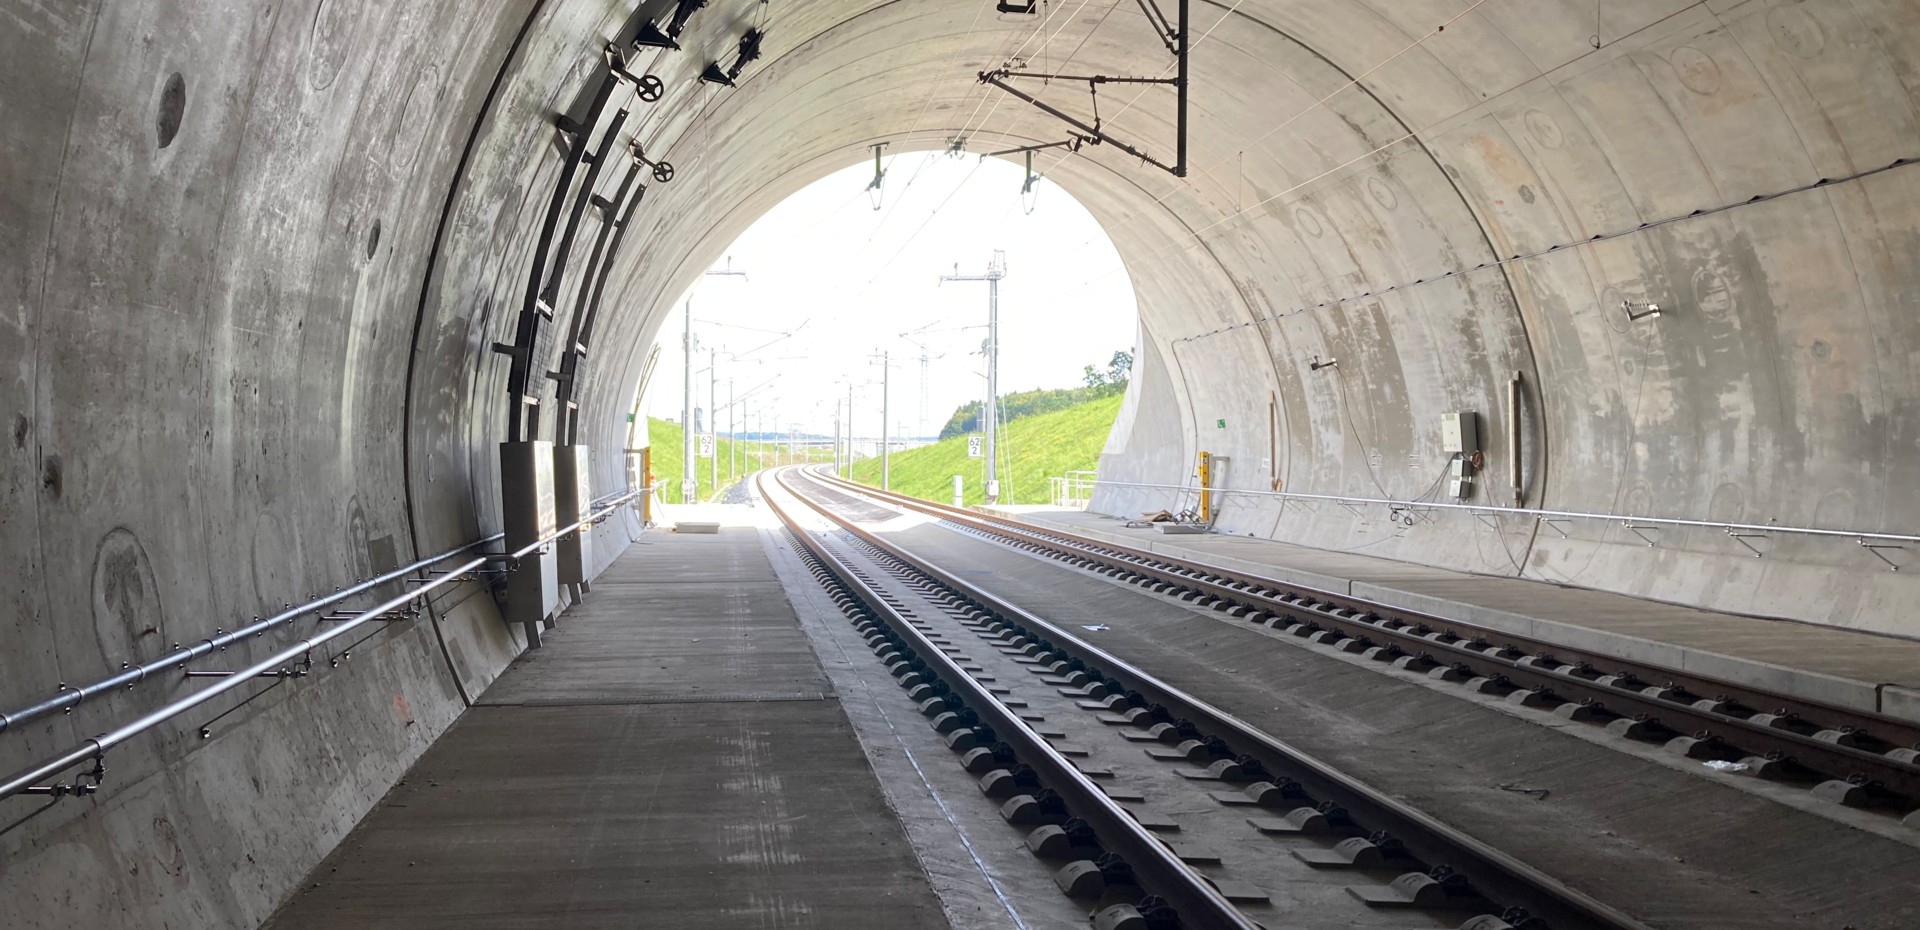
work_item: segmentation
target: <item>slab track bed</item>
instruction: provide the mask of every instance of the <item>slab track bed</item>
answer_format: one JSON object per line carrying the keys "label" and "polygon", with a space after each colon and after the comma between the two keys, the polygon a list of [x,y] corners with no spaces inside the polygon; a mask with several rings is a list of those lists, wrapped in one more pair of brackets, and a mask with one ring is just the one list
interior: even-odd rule
{"label": "slab track bed", "polygon": [[967,769],[980,776],[980,790],[1054,874],[1061,890],[1092,905],[1099,927],[1242,927],[1263,926],[1627,928],[1643,924],[1189,695],[940,567],[889,544],[836,512],[850,496],[796,470],[784,470],[760,485],[817,578]]}
{"label": "slab track bed", "polygon": [[1423,614],[1360,598],[931,503],[809,472],[806,478],[840,495],[855,493],[943,521],[952,528],[1228,614],[1403,669],[1426,672],[1432,679],[1602,727],[1622,737],[1657,744],[1686,759],[1732,762],[1742,773],[1773,782],[1803,786],[1817,798],[1920,826],[1920,724],[1603,653],[1580,650],[1450,618]]}

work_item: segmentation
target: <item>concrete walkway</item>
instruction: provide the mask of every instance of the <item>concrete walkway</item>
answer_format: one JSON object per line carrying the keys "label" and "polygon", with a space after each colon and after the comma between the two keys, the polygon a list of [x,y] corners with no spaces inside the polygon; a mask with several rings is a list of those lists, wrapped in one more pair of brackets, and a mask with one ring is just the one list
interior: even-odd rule
{"label": "concrete walkway", "polygon": [[585,604],[565,614],[544,648],[522,658],[456,723],[266,925],[274,930],[322,928],[911,928],[949,925],[771,568],[755,528],[729,526],[716,535],[647,534],[595,582]]}
{"label": "concrete walkway", "polygon": [[1033,507],[1001,507],[990,512],[1047,527],[1418,611],[1457,619],[1578,648],[1608,651],[1635,660],[1657,662],[1713,677],[1757,685],[1842,706],[1920,721],[1920,642],[1838,628],[1714,612],[1611,593],[1523,579],[1478,575],[1353,553],[1334,552],[1264,539],[1223,535],[1163,535],[1150,528],[1127,528],[1123,519],[1076,510]]}

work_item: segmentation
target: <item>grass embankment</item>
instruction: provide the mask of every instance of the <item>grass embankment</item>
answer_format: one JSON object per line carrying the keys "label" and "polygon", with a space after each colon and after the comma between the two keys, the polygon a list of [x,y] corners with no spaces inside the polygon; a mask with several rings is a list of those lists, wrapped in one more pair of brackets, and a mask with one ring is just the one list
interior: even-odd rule
{"label": "grass embankment", "polygon": [[[1033,504],[1050,502],[1049,476],[1061,476],[1070,470],[1094,470],[1123,398],[1117,394],[1053,412],[1023,418],[1001,426],[1000,463],[1001,503]],[[984,502],[984,460],[967,457],[967,436],[963,435],[891,455],[891,490],[930,501],[950,503],[952,475],[964,476],[964,503],[972,505]],[[872,486],[880,485],[880,461],[864,458],[854,466],[854,479]]]}
{"label": "grass embankment", "polygon": [[[680,485],[682,478],[682,429],[679,423],[649,417],[648,422],[648,441],[652,450],[651,467],[655,476],[658,497],[664,503],[680,503]],[[788,460],[786,444],[743,440],[736,442],[725,437],[716,439],[716,455],[720,488],[724,489],[739,478],[767,465],[785,464]],[[696,457],[697,500],[711,500],[715,491],[712,476],[714,469],[707,457]],[[801,458],[822,461],[827,451],[800,447]]]}

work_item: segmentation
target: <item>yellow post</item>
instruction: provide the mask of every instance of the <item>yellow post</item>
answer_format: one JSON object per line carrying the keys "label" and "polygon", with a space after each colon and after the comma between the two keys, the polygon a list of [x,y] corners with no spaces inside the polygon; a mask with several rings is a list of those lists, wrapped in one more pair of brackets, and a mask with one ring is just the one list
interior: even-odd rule
{"label": "yellow post", "polygon": [[1198,469],[1197,474],[1199,486],[1199,522],[1211,523],[1210,475],[1211,461],[1211,453],[1202,450],[1198,455]]}
{"label": "yellow post", "polygon": [[651,446],[640,450],[641,461],[640,466],[640,474],[642,478],[643,486],[641,502],[642,526],[652,525],[651,504],[654,478],[651,468]]}

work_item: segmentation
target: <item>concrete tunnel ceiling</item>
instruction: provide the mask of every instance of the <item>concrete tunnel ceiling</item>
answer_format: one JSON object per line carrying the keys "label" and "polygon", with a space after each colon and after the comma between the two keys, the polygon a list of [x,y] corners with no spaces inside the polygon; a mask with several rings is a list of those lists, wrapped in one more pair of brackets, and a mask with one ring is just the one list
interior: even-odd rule
{"label": "concrete tunnel ceiling", "polygon": [[[1143,342],[1135,386],[1101,465],[1106,479],[1180,485],[1200,448],[1224,455],[1230,488],[1404,498],[1430,491],[1439,470],[1438,414],[1476,411],[1488,457],[1477,501],[1506,504],[1506,382],[1520,373],[1524,504],[1581,511],[1887,532],[1920,525],[1914,260],[1920,217],[1912,168],[1890,166],[1919,153],[1920,11],[1897,0],[1797,3],[1559,3],[1195,2],[1190,177],[1183,181],[1099,146],[1049,170],[1111,233],[1139,298]],[[110,4],[76,15],[20,4],[9,72],[18,124],[65,129],[7,133],[11,330],[1,353],[17,375],[9,485],[10,558],[46,581],[12,593],[21,616],[86,617],[109,549],[124,548],[170,616],[236,615],[498,527],[494,445],[505,435],[509,344],[546,209],[566,159],[554,112],[580,117],[607,70],[603,48],[671,15],[673,3],[432,4],[405,9],[321,0],[234,16],[224,4]],[[962,131],[972,152],[1065,139],[1062,124],[973,80],[1024,42],[1041,68],[1154,75],[1169,62],[1133,3],[1067,1],[1043,6],[1044,27],[981,2],[717,2],[691,15],[680,51],[641,50],[628,67],[663,79],[663,99],[636,101],[623,85],[590,141],[624,108],[622,133],[678,167],[671,183],[650,183],[620,244],[578,397],[601,491],[623,485],[624,423],[645,353],[673,300],[756,216],[802,185],[887,143],[896,152],[941,146]],[[1333,505],[1227,496],[1223,529],[1442,565],[1622,590],[1676,601],[1911,633],[1912,582],[1848,538],[1761,538],[1762,559],[1714,528],[1633,532],[1616,521],[1562,522],[1422,511],[1410,527]],[[1173,137],[1170,93],[1107,92],[1109,130],[1164,157]],[[602,217],[587,210],[551,329],[566,334]],[[732,90],[696,80],[755,26],[767,38]],[[136,643],[38,629],[38,650],[116,659]],[[1171,503],[1165,490],[1107,486],[1095,506],[1116,513]],[[1045,98],[1086,115],[1082,89],[1057,84]],[[1629,321],[1621,303],[1667,307],[1658,319]],[[596,187],[613,196],[619,164]]]}
{"label": "concrete tunnel ceiling", "polygon": [[[1895,163],[1919,153],[1914,7],[1901,3],[1612,3],[1488,3],[1377,4],[1331,1],[1195,3],[1190,177],[1181,181],[1112,149],[1090,146],[1049,170],[1111,233],[1140,295],[1142,374],[1101,465],[1106,479],[1180,485],[1201,448],[1225,457],[1229,487],[1367,497],[1434,497],[1443,463],[1437,419],[1448,410],[1476,412],[1488,461],[1474,501],[1509,506],[1507,380],[1519,374],[1523,505],[1595,513],[1891,532],[1916,526],[1916,456],[1913,177]],[[1160,75],[1171,63],[1134,4],[1061,2],[1042,7],[1045,26],[977,4],[716,3],[694,15],[685,52],[642,53],[634,62],[666,80],[663,101],[631,104],[630,130],[680,168],[673,183],[653,185],[614,276],[618,286],[600,352],[585,392],[605,475],[618,475],[619,431],[643,355],[676,295],[762,212],[812,178],[865,157],[870,144],[932,149],[963,133],[972,153],[1063,139],[1066,126],[972,79],[1020,46],[1035,70]],[[1635,531],[1614,520],[1554,523],[1428,510],[1411,527],[1336,506],[1229,495],[1218,520],[1223,529],[1484,572],[1524,575],[1724,608],[1914,633],[1894,608],[1913,588],[1852,538],[1765,537],[1746,544],[1715,528]],[[1175,108],[1169,91],[1106,87],[1104,118],[1113,135],[1169,159]],[[556,162],[533,112],[498,113],[485,133],[543,181]],[[447,437],[449,453],[490,435],[502,418],[499,363],[482,359],[467,435]],[[707,61],[730,62],[741,33],[764,28],[765,52],[729,91],[694,80]],[[598,42],[634,25],[603,21],[555,89],[549,101],[572,101],[597,81]],[[1168,490],[1107,486],[1095,508],[1117,513],[1171,503]],[[447,300],[443,261],[431,307],[449,321],[469,318],[477,281]],[[1061,83],[1044,98],[1086,117],[1085,88]],[[532,212],[492,231],[524,241]],[[569,8],[556,6],[533,31],[552,36]],[[496,196],[468,182],[460,203]]]}
{"label": "concrete tunnel ceiling", "polygon": [[[1048,170],[1111,234],[1138,297],[1142,344],[1094,506],[1114,514],[1163,505],[1201,450],[1225,457],[1220,529],[1443,566],[1605,588],[1679,602],[1915,635],[1915,547],[1867,548],[1855,535],[1809,536],[1413,508],[1400,513],[1250,492],[1416,498],[1441,477],[1440,414],[1474,411],[1487,460],[1476,503],[1512,504],[1504,476],[1517,457],[1527,507],[1897,534],[1920,523],[1920,188],[1920,6],[1905,0],[1432,0],[1194,1],[1190,177],[1181,180],[1099,145]],[[581,119],[608,70],[603,48],[671,15],[672,2],[126,2],[79,5],[4,0],[0,48],[0,424],[0,556],[13,571],[1,594],[0,700],[10,709],[273,610],[499,529],[497,444],[507,437],[509,358],[550,202],[576,200],[556,111]],[[675,299],[755,217],[809,181],[870,155],[939,147],[963,131],[970,152],[1065,139],[1061,124],[974,81],[1041,27],[980,0],[717,0],[689,18],[680,51],[639,51],[627,66],[662,79],[662,99],[638,102],[625,86],[583,138],[597,147],[616,112],[627,112],[594,191],[615,200],[628,137],[676,166],[671,182],[649,182],[615,248],[602,210],[587,208],[528,369],[544,410],[556,407],[554,371],[600,273],[586,268],[596,248],[613,255],[577,398],[601,494],[625,488],[626,421],[645,355]],[[115,792],[95,816],[65,804],[0,839],[2,925],[40,926],[55,899],[97,903],[94,925],[255,925],[521,648],[490,599],[468,587],[312,683],[221,706],[205,740],[190,719],[115,750]],[[1041,7],[1050,41],[1030,65],[1111,74],[1157,74],[1169,58],[1126,0],[1060,0]],[[11,729],[0,763],[14,767],[94,734],[186,687],[169,681]],[[1173,139],[1171,94],[1106,90],[1102,113],[1114,135],[1163,154]],[[732,90],[697,81],[708,62],[729,63],[749,27],[766,38]],[[1505,391],[1516,372],[1523,389],[1515,457]],[[257,661],[282,642],[236,643],[233,661]],[[1078,109],[1083,91],[1060,84],[1045,99]]]}

